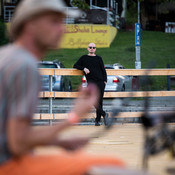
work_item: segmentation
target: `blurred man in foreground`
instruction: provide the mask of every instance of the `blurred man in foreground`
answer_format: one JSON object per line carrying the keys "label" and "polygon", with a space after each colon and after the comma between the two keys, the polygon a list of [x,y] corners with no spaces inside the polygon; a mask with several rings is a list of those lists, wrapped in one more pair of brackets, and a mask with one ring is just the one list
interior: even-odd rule
{"label": "blurred man in foreground", "polygon": [[[49,48],[56,48],[60,42],[64,31],[63,22],[65,15],[65,6],[61,0],[23,0],[16,11],[11,24],[10,35],[14,42],[0,49],[0,135],[0,175],[24,175],[41,175],[39,174],[46,175],[68,175],[73,174],[77,175],[84,174],[94,165],[104,165],[123,166],[123,162],[115,158],[107,157],[95,157],[76,152],[51,156],[38,156],[31,153],[34,148],[38,146],[44,146],[53,145],[61,147],[67,150],[77,150],[88,143],[89,138],[74,138],[67,140],[60,139],[57,134],[64,129],[78,122],[82,116],[90,110],[92,106],[96,104],[98,91],[95,86],[91,85],[80,92],[80,97],[75,101],[75,106],[68,115],[68,120],[65,121],[57,125],[47,128],[40,128],[36,130],[30,125],[35,109],[40,86],[40,77],[37,68],[36,62],[41,59]],[[77,15],[77,12],[69,11],[70,15]]]}

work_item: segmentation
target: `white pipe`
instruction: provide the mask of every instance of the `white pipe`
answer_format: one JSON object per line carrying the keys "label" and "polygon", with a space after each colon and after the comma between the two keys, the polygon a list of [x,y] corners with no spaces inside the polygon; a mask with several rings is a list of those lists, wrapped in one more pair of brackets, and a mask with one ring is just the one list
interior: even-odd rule
{"label": "white pipe", "polygon": [[123,9],[121,15],[122,18],[125,18],[126,14],[126,0],[122,0],[122,5]]}
{"label": "white pipe", "polygon": [[90,0],[90,9],[92,9],[92,0]]}
{"label": "white pipe", "polygon": [[140,1],[138,0],[138,23],[140,23]]}

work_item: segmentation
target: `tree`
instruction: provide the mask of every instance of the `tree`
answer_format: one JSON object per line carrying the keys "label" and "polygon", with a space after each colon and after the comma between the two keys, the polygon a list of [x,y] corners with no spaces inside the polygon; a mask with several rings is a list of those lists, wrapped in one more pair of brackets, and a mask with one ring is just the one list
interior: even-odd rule
{"label": "tree", "polygon": [[71,3],[72,6],[77,7],[80,9],[85,10],[86,10],[90,9],[89,5],[84,1],[86,0],[72,0]]}
{"label": "tree", "polygon": [[1,19],[0,21],[0,45],[4,45],[4,44],[8,43],[7,35],[6,31],[7,33],[6,27],[4,21],[3,23]]}
{"label": "tree", "polygon": [[137,21],[137,1],[133,0],[127,0],[127,4],[126,19],[126,24],[130,24],[128,25],[135,24]]}

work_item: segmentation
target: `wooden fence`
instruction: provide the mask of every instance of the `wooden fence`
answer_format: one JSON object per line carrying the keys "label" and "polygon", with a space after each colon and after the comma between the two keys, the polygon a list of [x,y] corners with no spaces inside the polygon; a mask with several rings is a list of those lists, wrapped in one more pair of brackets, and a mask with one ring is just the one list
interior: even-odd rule
{"label": "wooden fence", "polygon": [[[39,98],[49,98],[49,109],[50,109],[49,113],[45,114],[36,114],[34,115],[34,119],[46,119],[50,120],[59,119],[65,119],[67,118],[67,114],[62,113],[54,114],[52,112],[52,99],[55,98],[74,98],[78,97],[79,93],[80,92],[55,92],[49,91],[51,92],[40,92]],[[175,69],[117,69],[119,70],[114,69],[111,69],[107,70],[107,75],[123,75],[138,76],[142,76],[146,74],[150,76],[174,76],[175,74]],[[73,69],[40,69],[40,74],[43,75],[49,75],[50,79],[51,80],[52,80],[52,76],[59,75],[68,75],[70,76],[83,75],[83,72],[79,70]],[[132,97],[145,97],[147,96],[152,97],[175,96],[175,91],[134,91],[132,93]],[[105,92],[104,94],[104,98],[105,98],[128,97],[131,93],[129,92]],[[142,112],[122,112],[119,117],[140,117]],[[86,118],[95,118],[94,114],[88,114],[90,115],[83,117]]]}

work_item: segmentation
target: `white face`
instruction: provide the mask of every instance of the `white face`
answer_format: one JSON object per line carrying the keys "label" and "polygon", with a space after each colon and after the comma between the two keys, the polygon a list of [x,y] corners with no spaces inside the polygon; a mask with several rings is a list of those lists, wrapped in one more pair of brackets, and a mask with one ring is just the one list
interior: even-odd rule
{"label": "white face", "polygon": [[90,43],[87,49],[90,55],[91,54],[95,54],[96,49],[96,45],[94,43]]}
{"label": "white face", "polygon": [[63,19],[64,16],[60,14],[52,12],[49,12],[33,20],[32,22],[34,25],[32,33],[34,39],[37,44],[46,48],[56,48],[60,43],[64,32]]}

